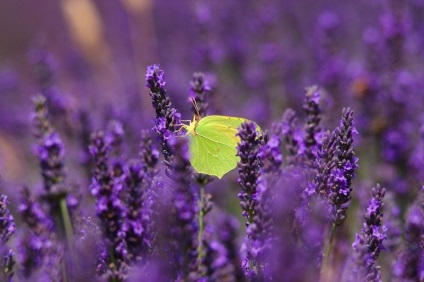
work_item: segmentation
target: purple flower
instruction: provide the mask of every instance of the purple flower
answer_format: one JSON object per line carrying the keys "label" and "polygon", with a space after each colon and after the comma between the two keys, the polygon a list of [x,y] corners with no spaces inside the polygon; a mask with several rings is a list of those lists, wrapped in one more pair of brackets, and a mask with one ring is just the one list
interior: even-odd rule
{"label": "purple flower", "polygon": [[196,196],[190,182],[191,168],[188,158],[188,149],[184,139],[178,139],[174,141],[175,147],[172,163],[172,173],[171,178],[173,181],[172,190],[172,225],[166,228],[170,228],[171,251],[173,258],[173,262],[176,269],[176,275],[181,279],[188,279],[188,277],[196,277],[200,274],[197,272],[198,264],[197,260],[198,252],[197,254],[198,240],[197,242],[198,228],[196,217],[198,210]]}
{"label": "purple flower", "polygon": [[1,257],[0,262],[0,276],[6,281],[12,281],[14,273],[13,268],[15,263],[14,256],[14,252],[8,248],[6,244],[15,232],[16,228],[14,219],[9,210],[7,196],[0,194],[0,253]]}
{"label": "purple flower", "polygon": [[353,146],[353,135],[356,131],[353,124],[353,111],[349,108],[344,108],[342,114],[342,119],[339,127],[335,131],[336,143],[335,154],[334,158],[335,166],[331,173],[331,189],[328,196],[333,205],[333,222],[336,226],[342,224],[346,218],[347,205],[351,198],[350,194],[352,190],[351,183],[355,175],[355,171],[358,167]]}
{"label": "purple flower", "polygon": [[321,131],[320,125],[321,115],[321,110],[319,104],[320,98],[320,94],[316,86],[313,86],[306,89],[306,93],[303,108],[306,114],[306,119],[305,123],[304,128],[305,133],[303,142],[305,147],[305,151],[306,163],[309,163],[312,167],[314,164],[314,160],[316,159],[317,151],[321,145],[319,135]]}
{"label": "purple flower", "polygon": [[153,145],[151,135],[143,130],[142,135],[142,142],[140,148],[140,159],[130,161],[127,169],[125,181],[126,191],[126,203],[128,211],[127,214],[127,223],[126,240],[128,248],[129,259],[134,262],[139,261],[145,256],[151,253],[153,246],[154,235],[153,224],[151,217],[152,212],[151,207],[149,189],[153,188],[154,177],[157,175],[158,171],[156,167],[158,161],[159,153]]}
{"label": "purple flower", "polygon": [[284,139],[284,143],[287,151],[287,155],[286,158],[289,164],[293,165],[297,162],[299,149],[301,140],[299,140],[299,137],[297,125],[297,119],[295,111],[291,109],[287,109],[284,113],[283,118],[281,125],[281,132]]}
{"label": "purple flower", "polygon": [[170,158],[172,155],[172,147],[168,141],[173,133],[181,127],[181,116],[176,109],[171,107],[171,103],[165,89],[164,71],[160,69],[158,65],[152,65],[147,68],[146,77],[146,85],[149,89],[149,94],[152,100],[152,105],[155,111],[156,115],[155,125],[154,130],[156,131],[161,142],[162,152],[164,155],[165,160],[164,162],[169,168],[170,164]]}
{"label": "purple flower", "polygon": [[18,208],[20,213],[30,232],[20,239],[18,251],[18,261],[22,268],[22,275],[25,277],[29,277],[42,266],[52,247],[52,242],[49,236],[53,228],[53,224],[50,218],[47,217],[41,209],[39,205],[32,197],[27,187],[24,187],[22,191],[22,197]]}
{"label": "purple flower", "polygon": [[258,157],[262,160],[263,171],[267,173],[278,172],[282,165],[283,157],[280,148],[281,139],[279,135],[274,134],[269,137],[268,141],[265,145],[261,147],[258,153]]}
{"label": "purple flower", "polygon": [[312,183],[310,183],[304,193],[311,195],[316,193],[318,195],[323,198],[327,198],[330,192],[332,184],[331,180],[336,163],[334,159],[335,155],[336,147],[336,135],[328,131],[324,136],[321,147],[317,153],[317,158],[316,162],[317,172]]}
{"label": "purple flower", "polygon": [[378,184],[372,190],[372,196],[365,214],[365,221],[360,233],[356,235],[356,239],[352,246],[354,253],[354,260],[355,264],[352,276],[353,281],[363,280],[370,281],[381,281],[380,267],[376,265],[376,260],[379,256],[380,252],[384,249],[383,241],[387,239],[386,233],[387,229],[386,227],[382,225],[383,215],[383,209],[384,205],[383,200],[385,193],[385,189]]}
{"label": "purple flower", "polygon": [[256,124],[252,122],[246,122],[240,125],[237,135],[240,137],[240,141],[237,147],[237,155],[241,158],[238,164],[239,172],[239,177],[238,182],[243,190],[238,195],[240,201],[240,205],[243,211],[243,216],[247,218],[246,226],[247,228],[246,258],[248,264],[246,267],[246,271],[254,271],[255,263],[255,257],[251,248],[253,240],[252,235],[256,226],[255,221],[256,207],[258,203],[255,198],[257,193],[258,181],[260,174],[261,161],[258,155],[260,150],[261,142],[260,133],[256,129]]}
{"label": "purple flower", "polygon": [[111,149],[110,144],[102,132],[98,132],[92,135],[92,144],[90,149],[94,162],[94,166],[92,183],[90,188],[93,195],[96,199],[96,213],[101,222],[101,226],[108,255],[107,260],[107,268],[105,273],[100,273],[104,276],[117,281],[122,281],[126,278],[127,260],[127,251],[125,243],[125,233],[127,229],[125,222],[127,210],[120,198],[120,191],[122,190],[123,178],[119,175],[115,175],[116,170],[112,169],[109,163],[108,156]]}
{"label": "purple flower", "polygon": [[195,101],[197,105],[200,116],[203,117],[207,115],[207,113],[209,106],[209,102],[208,104],[209,97],[211,90],[211,88],[203,73],[194,73],[192,79],[190,83],[190,97],[195,99]]}

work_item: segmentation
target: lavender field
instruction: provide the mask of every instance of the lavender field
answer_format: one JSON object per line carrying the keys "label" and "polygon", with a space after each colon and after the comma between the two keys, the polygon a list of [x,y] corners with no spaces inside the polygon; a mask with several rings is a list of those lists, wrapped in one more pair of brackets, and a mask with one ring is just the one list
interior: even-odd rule
{"label": "lavender field", "polygon": [[[424,0],[334,1],[293,0],[181,1],[151,0],[82,0],[0,1],[0,281],[111,281],[244,281],[248,282],[271,281],[424,281],[424,27]],[[193,136],[187,133],[187,126],[195,114],[202,118],[213,115],[245,118],[234,135],[237,166],[221,178],[197,172],[193,167]],[[219,136],[213,146],[220,147]]]}

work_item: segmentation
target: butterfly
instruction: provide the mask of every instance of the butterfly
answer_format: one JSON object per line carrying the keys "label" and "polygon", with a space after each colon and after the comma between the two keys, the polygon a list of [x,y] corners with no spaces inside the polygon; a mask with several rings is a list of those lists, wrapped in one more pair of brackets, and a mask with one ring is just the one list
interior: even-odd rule
{"label": "butterfly", "polygon": [[[184,124],[182,126],[186,131],[189,138],[190,162],[194,169],[199,173],[217,176],[220,179],[227,173],[236,167],[240,159],[237,155],[237,145],[241,139],[236,135],[241,124],[250,120],[242,118],[218,115],[212,115],[201,118],[193,98],[192,100],[196,113],[188,125]],[[259,125],[256,130],[260,131]]]}

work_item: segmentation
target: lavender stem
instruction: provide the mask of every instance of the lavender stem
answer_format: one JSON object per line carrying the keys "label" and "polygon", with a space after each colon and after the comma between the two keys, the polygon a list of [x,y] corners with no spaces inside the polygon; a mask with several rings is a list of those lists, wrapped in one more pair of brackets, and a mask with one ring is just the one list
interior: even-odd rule
{"label": "lavender stem", "polygon": [[67,241],[69,251],[73,262],[78,266],[78,260],[75,255],[73,244],[74,241],[73,236],[73,228],[68,208],[66,200],[66,198],[62,198],[60,201],[60,206],[63,224],[64,224],[65,233]]}
{"label": "lavender stem", "polygon": [[324,262],[321,269],[321,274],[320,281],[327,281],[329,270],[329,265],[330,259],[329,259],[333,245],[335,237],[336,224],[332,224],[328,244],[326,250],[325,256],[324,258]]}

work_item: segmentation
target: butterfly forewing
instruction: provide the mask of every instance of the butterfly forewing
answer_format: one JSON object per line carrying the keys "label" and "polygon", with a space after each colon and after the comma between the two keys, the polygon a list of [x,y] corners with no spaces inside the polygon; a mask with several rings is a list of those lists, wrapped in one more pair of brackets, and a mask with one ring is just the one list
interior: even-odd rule
{"label": "butterfly forewing", "polygon": [[237,163],[239,159],[236,155],[236,147],[239,139],[236,135],[237,129],[246,119],[240,118],[221,116],[208,116],[201,119],[196,128],[196,135],[191,137],[191,161],[193,166],[197,172],[209,174],[218,176],[220,178],[226,173],[236,167]]}

